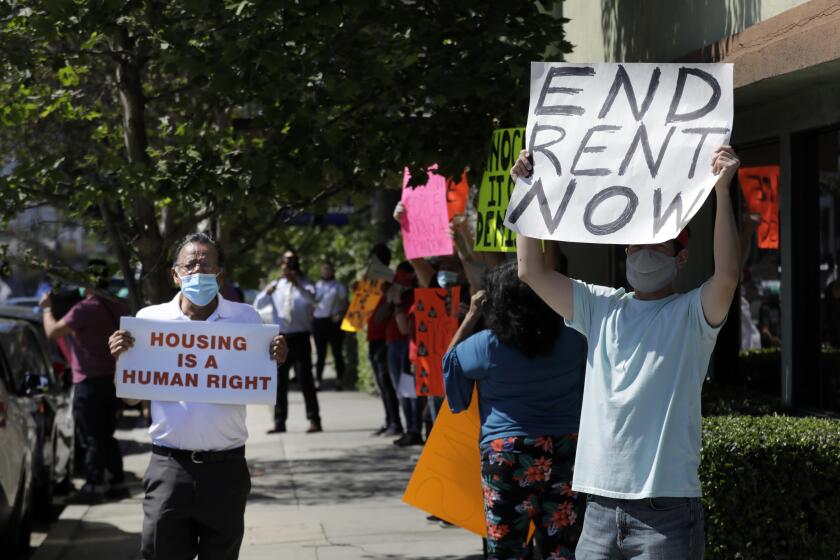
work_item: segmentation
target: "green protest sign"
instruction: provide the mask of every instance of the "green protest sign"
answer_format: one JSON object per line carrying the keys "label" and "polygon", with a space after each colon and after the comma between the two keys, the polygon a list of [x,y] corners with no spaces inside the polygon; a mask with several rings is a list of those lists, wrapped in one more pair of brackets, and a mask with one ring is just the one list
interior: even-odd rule
{"label": "green protest sign", "polygon": [[483,175],[479,195],[477,211],[475,251],[515,252],[515,234],[504,226],[504,220],[510,197],[516,183],[510,176],[510,170],[524,146],[525,128],[509,128],[494,130],[490,154]]}

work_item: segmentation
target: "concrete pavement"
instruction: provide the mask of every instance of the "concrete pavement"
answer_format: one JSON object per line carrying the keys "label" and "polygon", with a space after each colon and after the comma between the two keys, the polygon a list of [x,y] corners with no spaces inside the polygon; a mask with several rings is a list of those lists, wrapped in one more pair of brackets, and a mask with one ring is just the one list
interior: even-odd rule
{"label": "concrete pavement", "polygon": [[[283,559],[303,560],[388,559],[482,559],[480,538],[458,528],[442,528],[425,520],[426,514],[401,503],[401,497],[421,447],[399,448],[391,444],[392,438],[371,437],[370,433],[382,423],[382,409],[379,399],[362,393],[323,391],[319,395],[325,433],[304,435],[307,426],[300,392],[290,395],[289,433],[273,435],[265,434],[271,423],[271,409],[263,406],[249,407],[247,457],[252,476],[252,488],[245,516],[246,530],[240,556],[242,560]],[[69,505],[33,556],[33,560],[131,560],[139,558],[139,538],[142,522],[142,490],[139,484],[149,459],[150,447],[145,428],[119,430],[118,437],[127,453],[125,459],[127,472],[135,474],[131,499],[89,506]]]}

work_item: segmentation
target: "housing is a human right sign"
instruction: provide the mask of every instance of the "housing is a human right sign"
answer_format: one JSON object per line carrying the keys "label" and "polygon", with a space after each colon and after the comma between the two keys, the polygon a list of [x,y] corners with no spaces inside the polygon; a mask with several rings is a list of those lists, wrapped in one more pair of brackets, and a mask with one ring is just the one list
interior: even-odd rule
{"label": "housing is a human right sign", "polygon": [[626,244],[656,243],[675,238],[700,208],[717,180],[710,167],[715,149],[729,141],[733,115],[732,64],[604,64],[532,63],[530,101],[526,132],[526,147],[533,156],[534,172],[530,177],[518,180],[507,209],[505,225],[513,231],[535,238],[580,242]]}

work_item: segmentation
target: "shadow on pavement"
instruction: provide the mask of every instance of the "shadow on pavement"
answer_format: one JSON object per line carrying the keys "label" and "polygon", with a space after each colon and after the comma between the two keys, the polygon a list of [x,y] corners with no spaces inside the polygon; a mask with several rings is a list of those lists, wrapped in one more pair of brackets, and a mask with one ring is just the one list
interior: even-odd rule
{"label": "shadow on pavement", "polygon": [[60,538],[51,538],[44,542],[38,550],[38,557],[55,558],[63,558],[66,553],[65,548],[70,547],[75,551],[83,550],[85,558],[96,559],[118,559],[133,560],[140,557],[140,534],[126,532],[110,524],[98,522],[89,522],[61,521],[51,532],[51,537],[58,537],[58,533],[62,533]]}
{"label": "shadow on pavement", "polygon": [[380,499],[387,497],[402,496],[415,464],[412,458],[419,448],[390,448],[379,446],[366,446],[353,449],[338,457],[254,462],[250,464],[252,475],[252,488],[249,501],[254,502],[288,499],[294,500],[298,505],[343,504],[359,500]]}
{"label": "shadow on pavement", "polygon": [[402,554],[388,554],[384,555],[378,554],[375,556],[365,554],[362,558],[375,558],[379,560],[461,560],[481,560],[485,557],[481,554],[477,554],[468,556],[456,556],[450,555],[444,556],[439,556],[437,555],[433,557],[427,556],[409,556]]}

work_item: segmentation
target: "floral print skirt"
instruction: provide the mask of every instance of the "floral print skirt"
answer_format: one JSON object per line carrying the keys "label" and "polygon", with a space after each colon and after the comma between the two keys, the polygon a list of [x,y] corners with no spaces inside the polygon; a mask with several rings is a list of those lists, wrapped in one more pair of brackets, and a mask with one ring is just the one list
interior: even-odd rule
{"label": "floral print skirt", "polygon": [[535,527],[535,539],[544,560],[574,560],[574,550],[582,528],[586,499],[571,490],[577,434],[563,436],[509,437],[493,440],[481,446],[483,493],[488,535],[487,542],[488,557],[492,560],[520,559],[524,555],[531,522]]}

